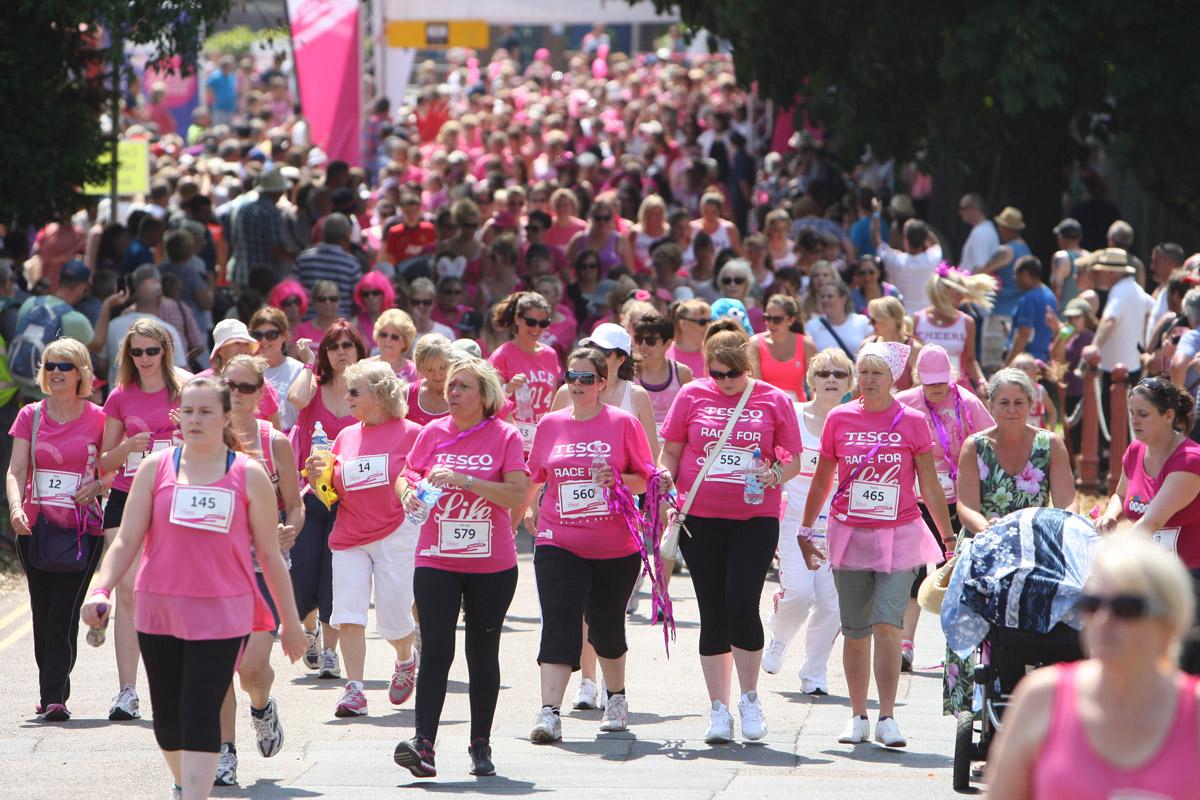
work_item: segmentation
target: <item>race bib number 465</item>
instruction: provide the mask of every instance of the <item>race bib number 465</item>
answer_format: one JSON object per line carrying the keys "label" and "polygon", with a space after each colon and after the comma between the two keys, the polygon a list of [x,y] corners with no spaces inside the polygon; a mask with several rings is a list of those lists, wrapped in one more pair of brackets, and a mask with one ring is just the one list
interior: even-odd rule
{"label": "race bib number 465", "polygon": [[898,514],[899,490],[898,485],[857,480],[850,483],[849,511],[853,516],[889,521],[895,520]]}
{"label": "race bib number 465", "polygon": [[227,534],[230,529],[233,514],[234,492],[228,489],[204,486],[187,486],[177,485],[174,490],[170,516],[170,522],[182,526],[204,531]]}

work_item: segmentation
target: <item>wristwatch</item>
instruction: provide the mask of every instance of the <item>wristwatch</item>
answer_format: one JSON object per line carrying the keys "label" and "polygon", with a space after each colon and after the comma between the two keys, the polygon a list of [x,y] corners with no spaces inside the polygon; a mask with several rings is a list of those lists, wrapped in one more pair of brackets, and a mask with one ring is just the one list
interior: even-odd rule
{"label": "wristwatch", "polygon": [[474,482],[474,475],[467,475],[465,481],[463,489],[471,490]]}

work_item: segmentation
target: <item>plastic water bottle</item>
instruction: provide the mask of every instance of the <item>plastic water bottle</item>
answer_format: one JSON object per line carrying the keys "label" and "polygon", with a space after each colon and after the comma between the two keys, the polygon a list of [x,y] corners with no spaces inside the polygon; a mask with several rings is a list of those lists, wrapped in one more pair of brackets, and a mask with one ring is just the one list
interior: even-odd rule
{"label": "plastic water bottle", "polygon": [[528,384],[523,384],[514,391],[514,397],[516,404],[515,414],[517,419],[526,422],[530,422],[534,421],[534,416],[532,396],[532,392]]}
{"label": "plastic water bottle", "polygon": [[[88,644],[93,647],[99,647],[103,645],[106,639],[106,626],[90,627],[85,638]],[[100,614],[104,614],[108,610],[106,604],[101,604],[96,608]]]}
{"label": "plastic water bottle", "polygon": [[756,447],[753,453],[750,470],[745,473],[744,480],[744,502],[749,505],[758,505],[764,502],[764,487],[756,472],[763,467],[760,448]]}
{"label": "plastic water bottle", "polygon": [[603,455],[597,453],[592,459],[590,467],[590,475],[593,483],[600,486],[600,480],[599,475],[601,470],[608,466],[606,460]]}
{"label": "plastic water bottle", "polygon": [[423,525],[427,520],[431,511],[445,490],[425,479],[418,484],[415,490],[417,500],[421,506],[410,514],[411,519],[419,525]]}
{"label": "plastic water bottle", "polygon": [[315,424],[311,440],[311,453],[322,452],[331,452],[331,445],[321,422],[317,421]]}

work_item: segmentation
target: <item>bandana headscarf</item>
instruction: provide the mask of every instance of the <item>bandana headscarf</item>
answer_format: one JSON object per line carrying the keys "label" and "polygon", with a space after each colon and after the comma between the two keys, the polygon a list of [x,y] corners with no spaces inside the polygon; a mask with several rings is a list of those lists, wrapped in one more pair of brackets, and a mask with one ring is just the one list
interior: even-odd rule
{"label": "bandana headscarf", "polygon": [[860,364],[865,356],[877,356],[885,362],[890,370],[894,384],[903,375],[911,348],[906,344],[894,342],[872,342],[863,345],[857,355],[856,364]]}

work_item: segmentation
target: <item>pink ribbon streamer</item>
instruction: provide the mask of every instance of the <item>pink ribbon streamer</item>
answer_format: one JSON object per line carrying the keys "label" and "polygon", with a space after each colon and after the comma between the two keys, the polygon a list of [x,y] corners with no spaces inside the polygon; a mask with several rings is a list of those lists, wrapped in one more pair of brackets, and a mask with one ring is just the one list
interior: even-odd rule
{"label": "pink ribbon streamer", "polygon": [[[957,454],[953,453],[946,428],[934,406],[922,395],[926,407],[934,423],[936,433],[940,444],[945,454],[950,480],[956,481],[958,472],[957,461]],[[960,441],[965,441],[966,432],[964,427],[960,396],[957,385],[951,385],[950,392],[954,394],[956,424],[960,437]]]}

